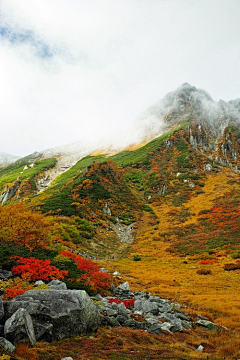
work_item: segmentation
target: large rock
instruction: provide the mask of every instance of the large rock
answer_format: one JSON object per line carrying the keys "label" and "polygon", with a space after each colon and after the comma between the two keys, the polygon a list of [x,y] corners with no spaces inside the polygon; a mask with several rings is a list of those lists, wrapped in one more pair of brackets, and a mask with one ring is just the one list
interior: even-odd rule
{"label": "large rock", "polygon": [[48,341],[61,339],[87,333],[98,327],[100,324],[100,313],[96,305],[91,300],[87,293],[83,290],[30,290],[21,295],[16,297],[14,302],[4,304],[8,315],[19,306],[20,307],[24,306],[28,310],[32,317],[37,339],[46,339]]}
{"label": "large rock", "polygon": [[4,316],[5,320],[9,318],[20,308],[24,308],[30,315],[34,315],[39,314],[45,309],[45,307],[39,300],[35,300],[31,297],[25,297],[19,296],[10,301],[5,301],[3,302],[4,306]]}
{"label": "large rock", "polygon": [[201,327],[206,330],[214,331],[222,328],[219,327],[221,326],[219,326],[212,322],[207,320],[198,320],[196,323],[197,326]]}
{"label": "large rock", "polygon": [[6,352],[11,353],[15,351],[16,349],[14,345],[6,339],[2,337],[0,337],[0,347]]}
{"label": "large rock", "polygon": [[119,290],[126,291],[130,291],[130,287],[128,282],[124,282],[124,283],[118,286],[117,289]]}
{"label": "large rock", "polygon": [[144,314],[147,315],[147,314],[158,315],[159,311],[158,304],[155,302],[151,302],[148,300],[146,300],[143,304],[142,309]]}
{"label": "large rock", "polygon": [[29,340],[34,347],[36,342],[35,335],[33,324],[31,317],[28,312],[24,309],[23,308],[19,308],[5,323],[4,328],[4,334],[7,340],[9,340],[12,342],[19,342],[23,340]]}
{"label": "large rock", "polygon": [[67,287],[65,283],[59,280],[53,280],[47,284],[50,288],[52,290],[67,290]]}

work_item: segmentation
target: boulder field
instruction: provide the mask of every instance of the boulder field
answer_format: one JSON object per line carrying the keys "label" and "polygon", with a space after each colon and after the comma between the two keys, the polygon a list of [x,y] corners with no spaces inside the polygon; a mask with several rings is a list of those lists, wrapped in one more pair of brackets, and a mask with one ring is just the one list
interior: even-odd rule
{"label": "boulder field", "polygon": [[202,316],[198,314],[198,320],[193,323],[190,316],[180,309],[180,305],[142,291],[131,292],[128,282],[126,282],[112,290],[113,296],[103,297],[99,295],[91,298],[84,290],[68,290],[63,282],[55,280],[49,284],[49,290],[30,290],[21,295],[16,297],[11,301],[3,301],[0,297],[0,345],[6,352],[13,352],[15,348],[14,344],[23,341],[28,341],[33,347],[37,341],[43,340],[50,342],[84,334],[89,334],[101,326],[121,326],[144,330],[152,334],[162,335],[168,333],[188,331],[192,330],[194,326],[198,326],[206,330],[220,330],[220,327]]}

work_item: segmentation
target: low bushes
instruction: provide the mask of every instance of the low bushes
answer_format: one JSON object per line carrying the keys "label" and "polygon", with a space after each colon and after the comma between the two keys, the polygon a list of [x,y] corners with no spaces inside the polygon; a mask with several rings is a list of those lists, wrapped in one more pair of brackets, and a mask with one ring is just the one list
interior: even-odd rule
{"label": "low bushes", "polygon": [[199,269],[198,271],[197,269],[197,274],[202,275],[207,275],[212,273],[210,269]]}

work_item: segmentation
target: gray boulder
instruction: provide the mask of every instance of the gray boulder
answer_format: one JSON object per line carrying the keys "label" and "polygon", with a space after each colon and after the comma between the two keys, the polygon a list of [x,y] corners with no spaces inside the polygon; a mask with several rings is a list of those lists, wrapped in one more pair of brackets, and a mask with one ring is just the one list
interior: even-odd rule
{"label": "gray boulder", "polygon": [[9,341],[6,339],[2,337],[0,337],[0,347],[6,352],[11,353],[15,351],[16,349],[14,345]]}
{"label": "gray boulder", "polygon": [[118,314],[126,318],[129,318],[131,313],[131,311],[127,309],[125,305],[123,304],[125,303],[119,303],[121,304],[117,304],[118,309],[116,310],[118,310]]}
{"label": "gray boulder", "polygon": [[175,320],[171,320],[171,322],[170,331],[174,333],[175,332],[182,332],[183,330],[183,328],[182,323],[180,319],[173,319]]}
{"label": "gray boulder", "polygon": [[13,275],[11,271],[5,270],[0,269],[0,279],[4,279],[13,277]]}
{"label": "gray boulder", "polygon": [[124,291],[130,291],[130,287],[128,282],[124,282],[124,283],[118,286],[117,289],[117,290]]}
{"label": "gray boulder", "polygon": [[148,300],[146,300],[143,304],[142,309],[144,314],[148,315],[150,314],[154,315],[158,315],[159,311],[158,304],[155,302],[151,302]]}
{"label": "gray boulder", "polygon": [[151,334],[155,334],[160,335],[162,334],[161,325],[160,323],[154,323],[152,324],[151,324],[147,331]]}
{"label": "gray boulder", "polygon": [[214,323],[210,321],[206,320],[198,320],[196,324],[197,326],[201,327],[206,330],[214,331],[218,329],[220,329],[220,327]]}
{"label": "gray boulder", "polygon": [[134,302],[134,311],[142,311],[143,307],[144,300],[138,299]]}
{"label": "gray boulder", "polygon": [[23,308],[19,308],[5,323],[4,328],[4,334],[7,340],[9,340],[13,342],[20,342],[23,340],[29,340],[34,347],[36,342],[35,335],[33,324],[31,317],[28,312],[24,309]]}
{"label": "gray boulder", "polygon": [[23,308],[24,309],[31,315],[40,314],[45,308],[45,307],[39,300],[35,300],[31,297],[26,297],[18,296],[11,301],[5,301],[3,302],[4,306],[4,318],[7,319],[11,317],[19,308]]}
{"label": "gray boulder", "polygon": [[112,327],[118,326],[119,328],[120,324],[116,318],[111,316],[105,316],[104,321],[104,322],[108,323],[106,324]]}
{"label": "gray boulder", "polygon": [[50,287],[50,289],[55,290],[67,290],[67,287],[65,283],[59,280],[53,280],[51,281],[46,285]]}
{"label": "gray boulder", "polygon": [[[48,341],[54,340],[58,340],[87,333],[98,327],[100,324],[100,313],[97,306],[93,303],[87,293],[83,290],[30,290],[16,298],[15,303],[23,304],[25,299],[32,299],[30,303],[32,307],[30,310],[34,325],[36,329],[37,338],[45,339],[45,335]],[[43,331],[45,325],[45,334]],[[12,307],[8,305],[7,307]],[[46,329],[46,324],[48,325]]]}

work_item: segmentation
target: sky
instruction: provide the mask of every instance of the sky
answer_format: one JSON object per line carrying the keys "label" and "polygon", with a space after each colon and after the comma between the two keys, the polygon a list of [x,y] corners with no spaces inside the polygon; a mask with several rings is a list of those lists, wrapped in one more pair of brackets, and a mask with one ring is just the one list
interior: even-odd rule
{"label": "sky", "polygon": [[240,33],[239,29],[240,7],[240,0],[40,0],[0,0],[0,151],[20,156],[24,156],[34,152],[78,141],[94,141],[101,137],[111,137],[115,133],[125,130],[145,110],[185,82],[205,90],[217,101],[221,99],[228,101],[240,97]]}

